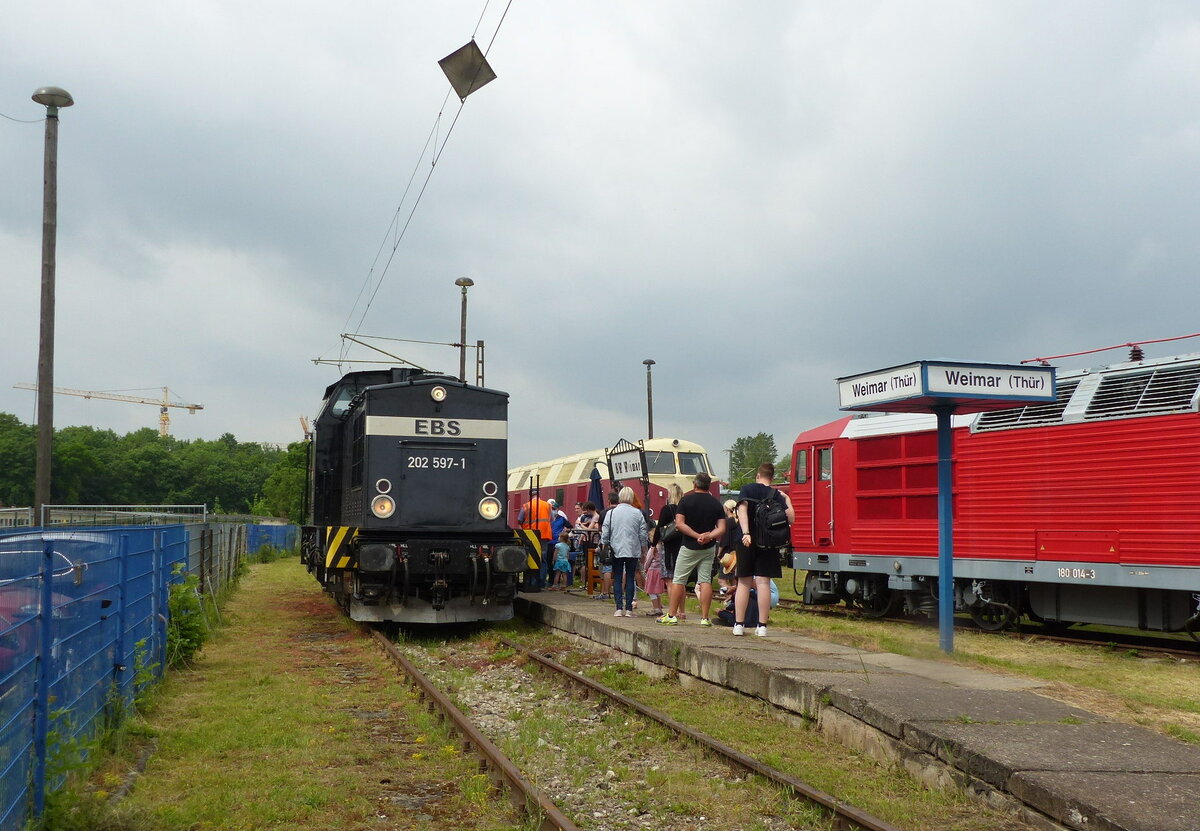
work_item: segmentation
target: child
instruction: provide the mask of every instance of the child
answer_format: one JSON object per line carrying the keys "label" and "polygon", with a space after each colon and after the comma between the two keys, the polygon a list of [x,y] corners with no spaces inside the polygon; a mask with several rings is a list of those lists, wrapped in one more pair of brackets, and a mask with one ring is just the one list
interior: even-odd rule
{"label": "child", "polygon": [[555,557],[553,565],[554,577],[553,589],[563,591],[567,590],[567,581],[571,571],[571,566],[569,556],[570,549],[568,532],[562,531],[554,548]]}
{"label": "child", "polygon": [[663,560],[660,546],[651,546],[644,556],[643,567],[645,591],[650,597],[653,607],[647,614],[657,617],[662,616],[664,612],[660,598],[666,591],[665,581],[662,570],[663,566]]}

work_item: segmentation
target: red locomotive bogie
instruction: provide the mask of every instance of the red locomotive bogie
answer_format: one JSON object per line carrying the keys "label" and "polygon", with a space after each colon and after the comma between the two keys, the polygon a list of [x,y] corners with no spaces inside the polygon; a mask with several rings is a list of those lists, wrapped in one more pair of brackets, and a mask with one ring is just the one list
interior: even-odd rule
{"label": "red locomotive bogie", "polygon": [[[1200,589],[1200,415],[1197,411],[1200,355],[1150,361],[1135,361],[1096,371],[1060,375],[1058,403],[955,418],[953,443],[955,608],[969,611],[985,628],[1002,628],[1024,612],[1048,621],[1104,623],[1168,631],[1197,628]],[[900,609],[932,611],[937,590],[937,448],[933,416],[889,415],[842,419],[799,435],[793,447],[794,563],[807,571],[806,602],[847,602],[875,615]]]}

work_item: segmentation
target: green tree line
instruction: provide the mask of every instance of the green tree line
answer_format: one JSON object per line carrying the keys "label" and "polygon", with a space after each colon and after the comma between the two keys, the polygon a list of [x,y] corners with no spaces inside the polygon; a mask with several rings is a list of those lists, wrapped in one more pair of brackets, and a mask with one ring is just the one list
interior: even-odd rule
{"label": "green tree line", "polygon": [[[119,437],[114,431],[73,425],[55,431],[51,467],[51,501],[56,504],[206,504],[210,512],[253,514],[300,520],[306,464],[306,443],[293,443],[286,450],[250,442],[240,442],[229,432],[214,440],[183,440],[162,436],[149,427]],[[25,507],[33,503],[36,456],[36,428],[7,413],[0,413],[0,505]]]}
{"label": "green tree line", "polygon": [[792,458],[790,451],[779,453],[773,435],[761,432],[752,436],[745,436],[737,439],[729,451],[729,477],[731,490],[739,490],[742,486],[755,480],[756,472],[760,465],[767,462],[774,462],[776,470],[776,483],[787,482]]}

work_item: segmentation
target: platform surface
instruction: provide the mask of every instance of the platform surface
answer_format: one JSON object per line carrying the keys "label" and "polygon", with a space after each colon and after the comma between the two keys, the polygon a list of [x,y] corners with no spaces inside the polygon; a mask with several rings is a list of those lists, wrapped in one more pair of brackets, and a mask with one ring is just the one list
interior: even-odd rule
{"label": "platform surface", "polygon": [[517,613],[602,645],[762,699],[825,724],[845,723],[849,718],[882,734],[892,749],[933,759],[1011,797],[1067,828],[1083,831],[1197,831],[1200,827],[1200,749],[1143,728],[1115,722],[1038,694],[1039,682],[939,662],[865,651],[771,628],[767,637],[735,637],[727,626],[702,627],[690,619],[668,628],[640,610],[632,618],[614,617],[614,604],[571,593],[545,591],[517,596]]}

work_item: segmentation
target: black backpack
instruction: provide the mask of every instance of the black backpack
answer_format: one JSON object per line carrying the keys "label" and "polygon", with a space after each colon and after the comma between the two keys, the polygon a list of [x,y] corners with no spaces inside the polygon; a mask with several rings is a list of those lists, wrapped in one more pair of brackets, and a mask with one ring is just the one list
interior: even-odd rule
{"label": "black backpack", "polygon": [[751,537],[754,545],[764,548],[777,548],[787,544],[790,540],[790,529],[786,511],[786,505],[776,499],[778,491],[772,487],[769,496],[756,502],[752,520],[752,532]]}

